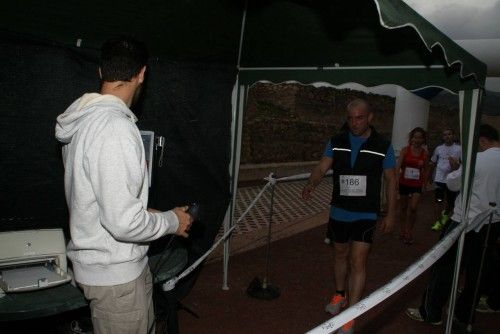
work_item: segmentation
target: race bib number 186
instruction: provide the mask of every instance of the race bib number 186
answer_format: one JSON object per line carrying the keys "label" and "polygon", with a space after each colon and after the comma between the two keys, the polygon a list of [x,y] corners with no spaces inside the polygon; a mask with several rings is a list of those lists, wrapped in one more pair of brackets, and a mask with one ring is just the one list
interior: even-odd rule
{"label": "race bib number 186", "polygon": [[366,196],[366,175],[340,175],[339,178],[340,196]]}

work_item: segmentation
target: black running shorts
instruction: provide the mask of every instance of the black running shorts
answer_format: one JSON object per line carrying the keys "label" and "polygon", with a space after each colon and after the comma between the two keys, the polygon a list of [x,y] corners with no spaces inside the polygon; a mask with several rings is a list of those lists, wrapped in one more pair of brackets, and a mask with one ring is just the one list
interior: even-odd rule
{"label": "black running shorts", "polygon": [[337,243],[347,243],[349,240],[363,242],[372,244],[373,240],[373,235],[375,230],[376,224],[376,220],[359,220],[351,222],[346,222],[342,221],[334,220],[330,218],[329,222],[333,237],[333,241]]}
{"label": "black running shorts", "polygon": [[418,193],[421,194],[422,192],[422,187],[415,187],[403,185],[400,184],[399,187],[399,194],[402,195],[406,195],[406,196],[410,195],[414,193]]}

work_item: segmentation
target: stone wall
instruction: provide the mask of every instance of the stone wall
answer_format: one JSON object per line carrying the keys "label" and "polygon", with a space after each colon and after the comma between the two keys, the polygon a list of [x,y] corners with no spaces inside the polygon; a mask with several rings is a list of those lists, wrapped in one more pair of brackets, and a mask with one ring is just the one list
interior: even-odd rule
{"label": "stone wall", "polygon": [[428,146],[432,153],[435,147],[442,143],[442,133],[444,129],[450,128],[454,130],[457,142],[460,136],[459,121],[459,115],[458,96],[457,98],[457,103],[456,107],[452,106],[444,105],[431,105],[429,113],[428,132]]}
{"label": "stone wall", "polygon": [[347,102],[356,97],[366,98],[374,106],[375,114],[375,120],[374,124],[380,132],[390,136],[392,129],[392,124],[394,105],[394,99],[387,96],[371,94],[345,89],[340,90],[326,87],[318,88],[296,84],[272,84],[258,83],[250,89],[247,107],[245,112],[242,143],[241,164],[283,162],[312,161],[317,160],[321,157],[327,140],[341,128],[345,121]]}
{"label": "stone wall", "polygon": [[[259,83],[250,88],[247,107],[245,111],[242,139],[242,149],[241,164],[250,164],[311,161],[317,160],[322,156],[326,141],[340,130],[345,121],[347,103],[355,97],[363,98],[369,101],[374,110],[374,125],[376,129],[390,139],[392,131],[395,103],[395,99],[389,96],[373,94],[347,89],[338,89],[327,87],[317,87],[297,84],[275,84]],[[444,128],[452,127],[457,134],[459,129],[458,97],[454,96],[436,104],[431,104],[428,127],[429,133],[428,147],[431,151],[441,143],[441,133]]]}

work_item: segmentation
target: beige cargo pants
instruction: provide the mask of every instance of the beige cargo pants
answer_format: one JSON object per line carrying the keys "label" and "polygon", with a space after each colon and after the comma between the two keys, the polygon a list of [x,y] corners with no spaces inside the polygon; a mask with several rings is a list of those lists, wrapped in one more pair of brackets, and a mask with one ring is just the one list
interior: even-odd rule
{"label": "beige cargo pants", "polygon": [[82,284],[78,284],[83,290],[86,298],[90,301],[93,329],[93,334],[140,334],[155,333],[154,324],[154,311],[152,295],[153,288],[152,279],[149,266],[147,266],[138,278],[130,282],[113,286],[87,286]]}

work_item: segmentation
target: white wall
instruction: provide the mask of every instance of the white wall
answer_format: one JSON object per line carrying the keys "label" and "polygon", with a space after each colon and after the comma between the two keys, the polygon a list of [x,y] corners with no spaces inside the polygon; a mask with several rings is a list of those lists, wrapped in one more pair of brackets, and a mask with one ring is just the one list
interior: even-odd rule
{"label": "white wall", "polygon": [[500,77],[487,77],[486,80],[485,85],[485,89],[489,91],[498,92],[500,92]]}
{"label": "white wall", "polygon": [[421,127],[427,130],[430,102],[427,100],[417,96],[401,87],[397,87],[396,94],[394,118],[393,122],[392,143],[395,150],[396,156],[398,156],[401,149],[408,144],[408,134],[414,127]]}

